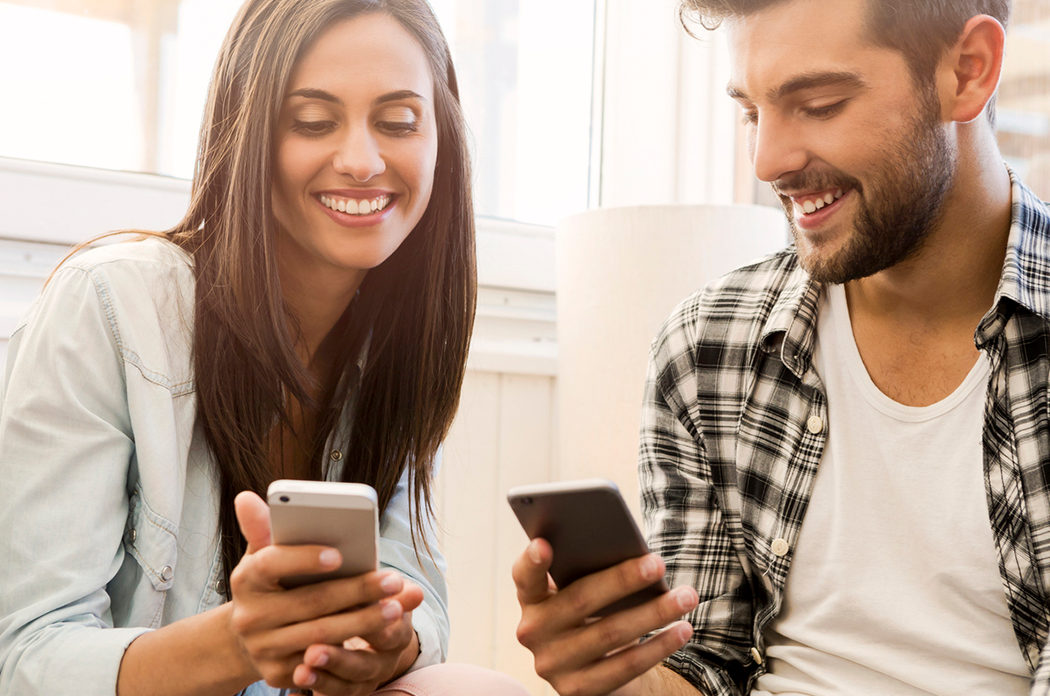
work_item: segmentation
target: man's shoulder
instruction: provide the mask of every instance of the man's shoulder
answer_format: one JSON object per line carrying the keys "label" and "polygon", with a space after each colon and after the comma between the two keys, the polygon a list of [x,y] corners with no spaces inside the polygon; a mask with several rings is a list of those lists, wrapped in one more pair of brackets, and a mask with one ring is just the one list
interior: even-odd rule
{"label": "man's shoulder", "polygon": [[746,325],[762,325],[786,294],[797,294],[808,282],[808,277],[800,267],[796,251],[792,246],[736,269],[698,290],[681,302],[673,311],[665,323],[664,332],[687,329],[696,334],[702,333],[713,324],[720,325],[725,330]]}

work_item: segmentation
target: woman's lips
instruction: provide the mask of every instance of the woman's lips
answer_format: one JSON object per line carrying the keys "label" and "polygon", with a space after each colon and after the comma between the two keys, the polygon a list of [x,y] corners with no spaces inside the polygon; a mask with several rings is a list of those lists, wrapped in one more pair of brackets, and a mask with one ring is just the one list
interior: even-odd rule
{"label": "woman's lips", "polygon": [[[396,194],[385,193],[371,198],[361,198],[346,196],[338,196],[325,192],[314,197],[320,207],[332,220],[344,227],[365,227],[377,224],[387,218],[397,206],[399,198]],[[362,210],[362,203],[367,204],[370,209],[369,213],[353,213],[337,209],[341,202],[345,208],[353,204],[358,210]]]}

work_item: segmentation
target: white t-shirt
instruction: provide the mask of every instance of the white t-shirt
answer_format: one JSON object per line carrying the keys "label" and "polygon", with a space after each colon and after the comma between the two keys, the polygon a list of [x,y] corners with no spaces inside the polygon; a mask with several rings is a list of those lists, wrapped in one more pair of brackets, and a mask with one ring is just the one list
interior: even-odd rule
{"label": "white t-shirt", "polygon": [[1027,694],[1031,678],[1012,628],[991,531],[985,491],[981,440],[986,386],[990,368],[983,354],[960,386],[946,399],[927,407],[905,407],[880,392],[867,374],[854,340],[843,285],[830,286],[821,299],[815,367],[827,390],[829,434],[787,579],[783,610],[765,631],[769,672],[758,680],[754,696],[773,694],[895,696],[1006,696]]}

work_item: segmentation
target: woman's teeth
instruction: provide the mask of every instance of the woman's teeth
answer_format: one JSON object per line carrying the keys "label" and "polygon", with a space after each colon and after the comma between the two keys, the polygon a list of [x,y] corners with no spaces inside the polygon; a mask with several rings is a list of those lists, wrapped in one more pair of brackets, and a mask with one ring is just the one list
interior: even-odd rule
{"label": "woman's teeth", "polygon": [[797,212],[807,214],[811,214],[831,204],[836,200],[842,197],[844,193],[842,189],[833,194],[829,192],[822,197],[808,199],[800,203],[796,200],[795,207]]}
{"label": "woman's teeth", "polygon": [[384,209],[388,206],[391,200],[390,196],[382,196],[369,200],[363,200],[348,198],[333,198],[322,194],[319,198],[323,205],[333,210],[353,215],[368,215]]}

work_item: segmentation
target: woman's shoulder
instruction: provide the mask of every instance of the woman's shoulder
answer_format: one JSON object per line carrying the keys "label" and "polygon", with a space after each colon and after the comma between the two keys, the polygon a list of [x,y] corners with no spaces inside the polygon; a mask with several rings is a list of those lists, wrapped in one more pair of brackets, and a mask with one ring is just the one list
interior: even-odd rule
{"label": "woman's shoulder", "polygon": [[145,239],[102,245],[80,253],[60,266],[22,322],[24,326],[35,324],[59,330],[76,322],[100,322],[105,325],[122,357],[155,380],[162,376],[165,383],[185,383],[191,379],[191,352],[194,310],[194,278],[191,257],[176,245],[160,237],[150,237]]}
{"label": "woman's shoulder", "polygon": [[79,253],[61,265],[57,272],[70,268],[90,273],[96,272],[106,277],[120,277],[146,274],[153,277],[157,272],[172,272],[178,274],[192,275],[192,257],[180,247],[163,237],[151,235],[143,238],[116,242],[93,247]]}

